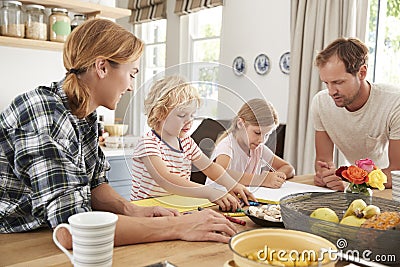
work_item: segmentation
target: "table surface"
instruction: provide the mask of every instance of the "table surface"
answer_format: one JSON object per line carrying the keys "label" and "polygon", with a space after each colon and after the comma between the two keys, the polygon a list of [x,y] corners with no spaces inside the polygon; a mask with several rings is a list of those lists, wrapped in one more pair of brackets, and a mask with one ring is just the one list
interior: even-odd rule
{"label": "table surface", "polygon": [[[132,245],[114,248],[113,266],[146,266],[160,261],[167,260],[179,267],[189,266],[193,267],[198,266],[222,266],[233,258],[228,244],[212,242],[191,242],[179,241],[169,241]],[[0,234],[0,266],[71,266],[68,257],[55,246],[52,240],[52,230],[44,229],[26,233],[4,234]],[[303,175],[292,178],[291,181],[307,184],[312,184],[313,180],[312,175]],[[258,228],[259,226],[255,224],[246,217],[240,217],[247,222],[246,226],[237,226],[239,231],[249,229]],[[391,190],[387,189],[383,191],[374,190],[374,196],[382,197],[392,199]]]}

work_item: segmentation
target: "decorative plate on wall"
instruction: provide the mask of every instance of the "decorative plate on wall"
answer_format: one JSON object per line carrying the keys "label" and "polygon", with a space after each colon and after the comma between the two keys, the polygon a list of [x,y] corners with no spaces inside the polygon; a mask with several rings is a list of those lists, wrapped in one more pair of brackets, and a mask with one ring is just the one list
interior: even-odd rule
{"label": "decorative plate on wall", "polygon": [[246,67],[244,58],[240,56],[239,56],[234,59],[232,67],[235,74],[239,76],[243,75],[245,73]]}
{"label": "decorative plate on wall", "polygon": [[270,64],[270,60],[267,55],[263,54],[261,54],[257,56],[254,62],[254,67],[257,73],[261,75],[265,75],[266,74],[270,71],[271,67]]}
{"label": "decorative plate on wall", "polygon": [[280,58],[279,64],[281,71],[285,74],[289,74],[290,70],[290,52],[287,52],[283,54],[282,55]]}

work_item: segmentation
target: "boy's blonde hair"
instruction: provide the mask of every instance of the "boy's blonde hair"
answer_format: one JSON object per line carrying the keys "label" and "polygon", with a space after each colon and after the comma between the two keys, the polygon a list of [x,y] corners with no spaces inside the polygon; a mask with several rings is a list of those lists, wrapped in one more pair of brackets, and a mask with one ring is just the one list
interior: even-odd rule
{"label": "boy's blonde hair", "polygon": [[277,113],[275,109],[272,104],[267,101],[263,99],[252,99],[242,105],[242,106],[235,117],[232,121],[230,128],[219,137],[216,143],[217,143],[227,136],[230,133],[235,133],[238,129],[237,123],[240,118],[245,121],[245,125],[260,126],[272,126],[270,125],[278,126],[279,122]]}
{"label": "boy's blonde hair", "polygon": [[157,128],[160,121],[165,120],[172,109],[179,108],[183,108],[190,105],[195,100],[198,108],[200,104],[201,99],[197,89],[187,82],[182,77],[176,76],[169,76],[155,82],[147,96],[144,103],[145,115],[147,115],[147,122],[149,127],[153,129]]}

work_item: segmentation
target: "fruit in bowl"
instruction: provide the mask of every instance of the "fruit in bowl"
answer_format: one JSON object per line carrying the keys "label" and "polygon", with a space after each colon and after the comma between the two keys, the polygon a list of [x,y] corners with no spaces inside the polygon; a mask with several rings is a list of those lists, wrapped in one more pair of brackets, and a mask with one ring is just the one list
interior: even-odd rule
{"label": "fruit in bowl", "polygon": [[[345,239],[346,245],[341,249],[345,253],[357,250],[361,253],[368,250],[373,253],[368,257],[372,260],[379,255],[391,255],[392,259],[379,260],[386,265],[400,265],[400,252],[399,247],[400,233],[397,229],[397,225],[386,228],[381,230],[380,225],[389,226],[388,220],[392,220],[399,212],[400,202],[393,200],[359,194],[351,194],[340,192],[321,193],[315,192],[293,194],[285,197],[280,200],[283,221],[286,229],[298,230],[312,233],[325,238],[334,243]],[[310,217],[311,212],[322,206],[332,209],[344,223],[335,223]],[[380,219],[384,213],[390,215]],[[348,219],[346,219],[351,216],[355,216]],[[363,222],[360,227],[361,220]]]}
{"label": "fruit in bowl", "polygon": [[112,136],[122,136],[126,134],[128,130],[128,125],[126,124],[106,124],[104,127],[105,131],[109,133],[111,137]]}
{"label": "fruit in bowl", "polygon": [[339,222],[339,219],[335,212],[331,209],[330,208],[322,207],[323,208],[318,208],[311,213],[310,217],[318,219],[332,222],[337,223]]}

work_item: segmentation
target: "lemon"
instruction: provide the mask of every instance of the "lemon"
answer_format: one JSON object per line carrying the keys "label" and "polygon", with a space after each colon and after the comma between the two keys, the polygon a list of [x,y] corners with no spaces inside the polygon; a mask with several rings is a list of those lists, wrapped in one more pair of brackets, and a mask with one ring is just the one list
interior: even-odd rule
{"label": "lemon", "polygon": [[312,212],[310,216],[312,218],[314,218],[331,222],[338,223],[339,223],[339,219],[335,212],[332,209],[328,208],[318,208]]}
{"label": "lemon", "polygon": [[343,218],[340,223],[341,224],[352,226],[359,227],[367,220],[364,218],[359,218],[353,215],[350,215],[350,216]]}

